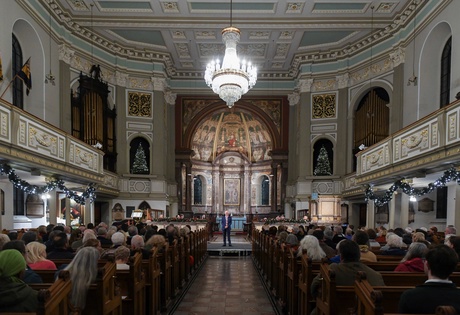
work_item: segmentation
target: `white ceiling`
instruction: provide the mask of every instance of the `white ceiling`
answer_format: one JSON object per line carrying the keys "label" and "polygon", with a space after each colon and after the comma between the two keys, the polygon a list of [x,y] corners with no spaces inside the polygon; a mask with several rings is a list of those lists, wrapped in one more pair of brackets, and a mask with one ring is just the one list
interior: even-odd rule
{"label": "white ceiling", "polygon": [[[257,65],[260,73],[294,74],[299,66],[299,60],[320,60],[318,56],[325,54],[330,58],[339,58],[349,56],[362,49],[369,48],[370,42],[368,38],[372,29],[376,40],[388,36],[400,28],[406,26],[414,16],[414,12],[427,2],[426,0],[377,1],[361,0],[318,0],[314,1],[266,0],[234,0],[232,4],[232,25],[241,29],[241,40],[238,47],[238,53],[241,59],[246,59]],[[155,52],[163,56],[169,76],[183,75],[203,70],[208,62],[216,58],[223,58],[224,46],[221,40],[221,30],[230,25],[230,0],[187,0],[173,1],[151,0],[110,0],[41,0],[45,7],[49,4],[53,11],[56,19],[74,33],[83,37],[99,47],[131,58],[156,57]]]}

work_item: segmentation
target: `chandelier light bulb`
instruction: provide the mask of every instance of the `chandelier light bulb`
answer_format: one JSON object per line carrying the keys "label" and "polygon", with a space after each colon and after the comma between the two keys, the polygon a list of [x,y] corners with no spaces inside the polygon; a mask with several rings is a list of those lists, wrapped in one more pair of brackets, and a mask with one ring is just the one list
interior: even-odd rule
{"label": "chandelier light bulb", "polygon": [[204,78],[207,85],[212,88],[213,92],[219,95],[220,98],[225,101],[229,108],[233,107],[234,103],[236,102],[254,86],[257,80],[257,69],[251,65],[251,63],[244,60],[241,63],[238,57],[236,48],[240,38],[240,29],[231,26],[224,29],[222,32],[223,41],[226,47],[224,57],[221,65],[219,60],[212,61],[207,65]]}

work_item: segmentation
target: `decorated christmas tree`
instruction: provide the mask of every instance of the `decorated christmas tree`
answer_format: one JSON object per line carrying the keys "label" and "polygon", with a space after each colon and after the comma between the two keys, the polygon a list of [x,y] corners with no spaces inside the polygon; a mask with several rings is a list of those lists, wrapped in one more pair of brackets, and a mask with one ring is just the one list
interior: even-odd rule
{"label": "decorated christmas tree", "polygon": [[319,153],[317,160],[316,166],[313,173],[316,176],[323,176],[332,175],[330,164],[327,152],[324,146],[322,146]]}
{"label": "decorated christmas tree", "polygon": [[146,156],[143,148],[139,142],[139,145],[135,154],[134,161],[132,167],[132,173],[135,174],[144,174],[149,172],[148,166],[147,165]]}

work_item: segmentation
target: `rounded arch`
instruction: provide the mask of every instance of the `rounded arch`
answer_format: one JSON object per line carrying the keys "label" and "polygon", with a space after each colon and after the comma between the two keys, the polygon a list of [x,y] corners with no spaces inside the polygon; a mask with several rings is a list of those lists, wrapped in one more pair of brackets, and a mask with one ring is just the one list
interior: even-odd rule
{"label": "rounded arch", "polygon": [[440,22],[431,29],[425,39],[422,45],[419,61],[418,108],[417,113],[418,111],[417,120],[439,109],[440,105],[440,87],[441,61],[442,53],[446,43],[452,35],[452,30],[450,26],[447,22]]}
{"label": "rounded arch", "polygon": [[129,169],[130,173],[135,174],[149,174],[151,169],[151,156],[150,152],[151,144],[149,140],[143,136],[139,135],[130,139],[129,144],[129,150],[127,150],[129,155]]}
{"label": "rounded arch", "polygon": [[237,152],[247,157],[251,161],[255,163],[272,160],[271,153],[275,146],[274,142],[276,137],[273,133],[270,128],[260,117],[245,108],[238,110],[231,109],[233,111],[223,110],[216,110],[203,117],[200,122],[192,132],[193,136],[190,144],[193,154],[191,158],[196,161],[211,162],[223,152]]}
{"label": "rounded arch", "polygon": [[[222,100],[216,100],[216,102],[208,104],[208,105],[195,115],[188,125],[186,130],[184,130],[183,144],[190,149],[192,146],[193,138],[195,133],[203,121],[204,120],[218,113],[230,112],[227,106]],[[277,128],[273,123],[269,116],[261,109],[256,106],[249,101],[239,100],[232,109],[231,112],[245,112],[256,117],[266,126],[275,147],[279,146],[280,137]]]}
{"label": "rounded arch", "polygon": [[30,57],[30,63],[32,83],[33,83],[29,95],[24,98],[24,110],[44,120],[45,120],[45,99],[44,88],[45,66],[45,56],[43,43],[36,30],[29,22],[23,19],[17,19],[13,25],[12,32],[20,43],[23,54],[23,60],[24,64]]}
{"label": "rounded arch", "polygon": [[270,187],[271,185],[270,176],[266,174],[259,174],[255,179],[255,205],[258,206],[269,206],[270,204]]}
{"label": "rounded arch", "polygon": [[350,105],[349,118],[354,118],[355,113],[363,97],[369,93],[373,89],[377,88],[381,88],[385,90],[389,97],[390,102],[388,106],[391,110],[391,101],[393,98],[393,87],[388,81],[380,79],[373,79],[371,83],[362,84],[354,94],[350,100]]}
{"label": "rounded arch", "polygon": [[352,171],[355,171],[357,166],[356,157],[356,153],[360,151],[363,146],[368,147],[388,137],[390,133],[391,113],[391,94],[388,93],[389,86],[384,87],[380,86],[382,82],[375,82],[374,86],[370,85],[359,93],[359,98],[354,99],[350,113],[352,117],[349,126],[350,134],[352,135],[351,142],[351,153]]}
{"label": "rounded arch", "polygon": [[194,175],[193,180],[192,193],[193,199],[192,203],[195,205],[206,205],[206,200],[207,182],[206,178],[203,174],[199,174],[199,173]]}
{"label": "rounded arch", "polygon": [[334,142],[326,138],[321,137],[315,141],[312,145],[313,174],[313,175],[318,176],[328,176],[334,174]]}

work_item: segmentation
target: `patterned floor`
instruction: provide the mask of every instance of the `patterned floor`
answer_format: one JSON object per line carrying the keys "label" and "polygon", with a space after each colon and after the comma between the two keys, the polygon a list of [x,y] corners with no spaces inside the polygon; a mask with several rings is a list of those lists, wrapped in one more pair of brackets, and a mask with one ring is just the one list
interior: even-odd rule
{"label": "patterned floor", "polygon": [[[178,315],[251,315],[273,315],[278,313],[273,308],[269,298],[266,293],[261,281],[250,256],[240,257],[220,257],[210,256],[207,260],[189,289],[178,306],[171,314]],[[245,242],[237,237],[231,242]],[[217,238],[214,242],[222,242],[222,239]]]}

